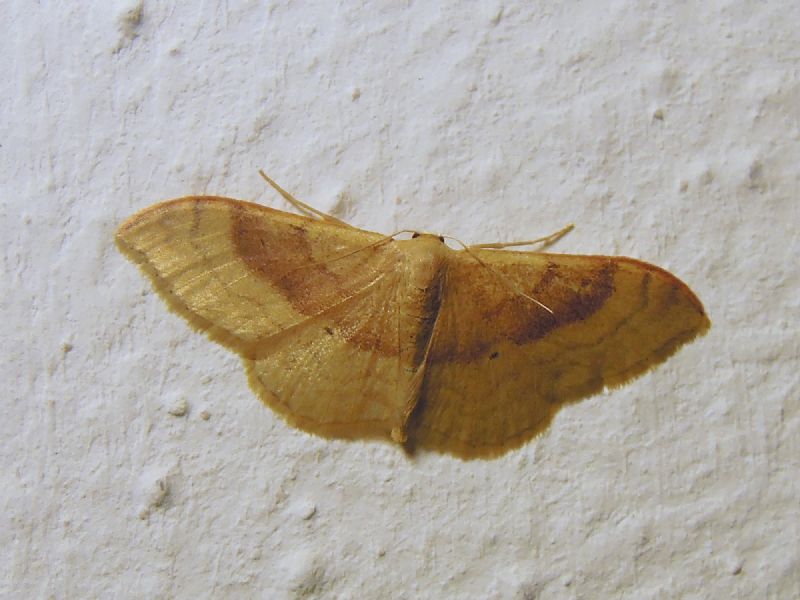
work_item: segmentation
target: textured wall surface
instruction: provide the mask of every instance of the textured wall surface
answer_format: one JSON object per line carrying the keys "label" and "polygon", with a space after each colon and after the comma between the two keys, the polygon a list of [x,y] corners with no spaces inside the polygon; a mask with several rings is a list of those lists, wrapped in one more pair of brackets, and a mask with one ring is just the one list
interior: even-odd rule
{"label": "textured wall surface", "polygon": [[[48,598],[134,597],[405,598],[800,598],[800,174],[800,4],[775,0],[689,3],[573,2],[546,8],[530,2],[206,2],[171,8],[158,2],[36,3],[14,0],[0,4],[6,34],[0,38],[2,293],[2,462],[0,474],[0,592],[5,597]],[[556,251],[634,256],[661,265],[685,280],[703,300],[713,323],[710,333],[649,374],[627,386],[564,409],[544,436],[497,460],[467,462],[427,453],[411,461],[389,444],[329,442],[289,428],[251,394],[237,357],[197,334],[170,311],[113,245],[113,231],[126,216],[158,200],[209,192],[287,207],[256,175],[260,166],[305,201],[367,229],[386,232],[411,227],[446,233],[470,242],[528,239],[577,223]]]}

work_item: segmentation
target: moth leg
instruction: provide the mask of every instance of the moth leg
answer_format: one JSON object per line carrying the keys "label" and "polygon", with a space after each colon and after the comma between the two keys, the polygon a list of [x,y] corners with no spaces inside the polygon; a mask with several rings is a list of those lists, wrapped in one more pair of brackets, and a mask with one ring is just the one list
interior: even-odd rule
{"label": "moth leg", "polygon": [[281,187],[273,180],[264,173],[264,171],[259,169],[259,173],[264,180],[273,188],[288,202],[300,212],[308,216],[316,216],[326,221],[340,225],[345,227],[352,228],[352,226],[341,220],[333,216],[318,210],[299,200]]}
{"label": "moth leg", "polygon": [[554,233],[544,237],[528,241],[506,242],[490,243],[470,245],[468,249],[502,249],[508,247],[541,244],[543,249],[548,247],[555,243],[572,230],[574,229],[574,224],[570,224]]}

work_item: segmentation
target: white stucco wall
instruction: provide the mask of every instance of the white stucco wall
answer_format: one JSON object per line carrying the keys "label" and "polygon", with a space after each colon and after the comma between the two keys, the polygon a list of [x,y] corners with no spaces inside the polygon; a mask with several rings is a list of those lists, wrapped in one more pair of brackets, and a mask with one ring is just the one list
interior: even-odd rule
{"label": "white stucco wall", "polygon": [[[170,7],[158,2],[36,3],[14,0],[0,4],[5,33],[0,39],[2,295],[2,462],[0,477],[0,592],[4,597],[47,598],[800,598],[800,241],[800,28],[800,4],[779,1],[502,3],[498,2],[204,2]],[[260,166],[305,201],[365,228],[386,232],[411,227],[446,233],[470,242],[528,239],[577,223],[557,251],[629,255],[661,265],[685,280],[703,300],[713,322],[711,332],[635,383],[563,410],[543,437],[497,460],[467,462],[425,454],[412,461],[390,445],[325,441],[289,428],[252,395],[236,356],[195,333],[152,293],[148,282],[115,250],[112,233],[123,218],[154,202],[188,194],[215,193],[287,208],[256,175]],[[189,408],[184,417],[169,414],[183,400]]]}

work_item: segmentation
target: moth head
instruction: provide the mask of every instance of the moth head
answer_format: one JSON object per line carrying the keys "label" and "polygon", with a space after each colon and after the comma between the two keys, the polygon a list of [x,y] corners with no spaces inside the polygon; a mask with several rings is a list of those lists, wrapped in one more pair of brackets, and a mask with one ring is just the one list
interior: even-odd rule
{"label": "moth head", "polygon": [[412,239],[423,237],[432,238],[438,239],[443,244],[445,241],[444,237],[440,235],[422,232],[413,232]]}

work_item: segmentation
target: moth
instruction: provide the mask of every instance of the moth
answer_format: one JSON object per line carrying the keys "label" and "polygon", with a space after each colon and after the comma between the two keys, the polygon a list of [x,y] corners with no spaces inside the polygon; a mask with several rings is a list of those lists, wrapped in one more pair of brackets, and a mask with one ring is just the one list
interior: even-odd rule
{"label": "moth", "polygon": [[[328,438],[386,440],[400,445],[407,451],[430,450],[466,459],[495,457],[517,448],[544,430],[562,406],[625,383],[667,359],[684,344],[706,332],[711,324],[700,301],[687,285],[663,269],[631,258],[558,254],[508,248],[521,243],[449,247],[442,236],[415,232],[410,240],[359,229],[301,203],[261,173],[301,214],[293,214],[230,198],[193,196],[156,204],[132,216],[120,226],[115,236],[120,251],[143,270],[170,308],[207,336],[241,356],[251,387],[263,402],[296,428]],[[561,233],[534,242],[552,242]]]}

